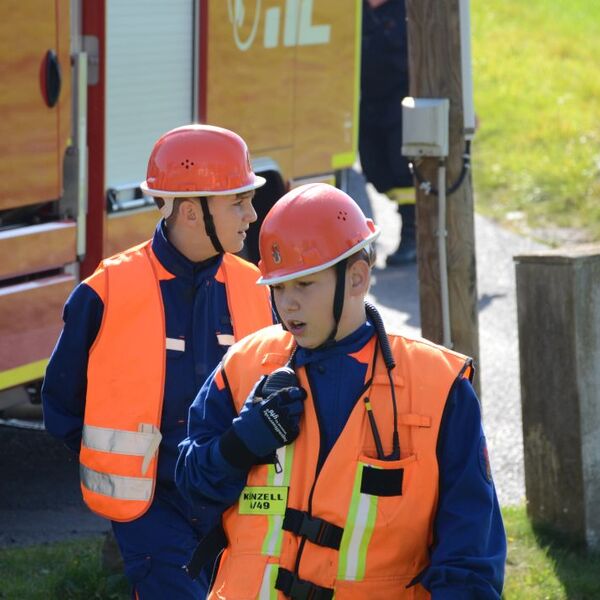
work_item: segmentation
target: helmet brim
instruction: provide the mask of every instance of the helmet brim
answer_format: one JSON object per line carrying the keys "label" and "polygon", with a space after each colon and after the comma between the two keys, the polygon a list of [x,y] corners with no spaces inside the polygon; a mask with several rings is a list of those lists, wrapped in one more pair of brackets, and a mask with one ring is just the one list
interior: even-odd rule
{"label": "helmet brim", "polygon": [[219,196],[238,194],[257,189],[265,185],[266,179],[259,175],[254,175],[254,182],[238,188],[216,191],[199,190],[189,191],[175,191],[159,190],[148,187],[146,180],[139,185],[143,193],[149,196],[163,198],[175,198],[196,197]]}
{"label": "helmet brim", "polygon": [[256,283],[259,285],[272,285],[304,277],[327,269],[333,266],[339,262],[358,252],[376,240],[382,231],[375,226],[375,230],[363,240],[342,254],[331,260],[325,263],[299,271],[295,271],[291,273],[283,273],[279,275],[275,274],[269,277],[260,276]]}

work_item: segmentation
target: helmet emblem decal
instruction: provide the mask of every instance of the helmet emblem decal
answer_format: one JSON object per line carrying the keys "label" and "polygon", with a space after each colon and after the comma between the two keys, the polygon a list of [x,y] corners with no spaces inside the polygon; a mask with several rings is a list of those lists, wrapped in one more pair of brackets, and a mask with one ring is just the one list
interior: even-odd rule
{"label": "helmet emblem decal", "polygon": [[281,256],[278,244],[277,243],[273,243],[272,248],[272,254],[274,263],[277,264],[281,263]]}

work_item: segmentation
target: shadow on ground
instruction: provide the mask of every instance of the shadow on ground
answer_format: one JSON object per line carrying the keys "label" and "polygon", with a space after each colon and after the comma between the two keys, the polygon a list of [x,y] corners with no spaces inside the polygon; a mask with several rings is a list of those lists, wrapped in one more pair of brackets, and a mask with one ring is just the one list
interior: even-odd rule
{"label": "shadow on ground", "polygon": [[419,295],[416,264],[390,268],[376,268],[372,271],[374,276],[370,294],[378,305],[393,310],[398,310],[406,315],[405,324],[415,328],[420,328]]}
{"label": "shadow on ground", "polygon": [[538,546],[545,549],[548,555],[553,561],[555,574],[563,585],[566,596],[569,600],[595,600],[600,598],[600,575],[598,571],[600,564],[600,552],[589,552],[583,543],[574,539],[543,524],[533,524],[533,530]]}

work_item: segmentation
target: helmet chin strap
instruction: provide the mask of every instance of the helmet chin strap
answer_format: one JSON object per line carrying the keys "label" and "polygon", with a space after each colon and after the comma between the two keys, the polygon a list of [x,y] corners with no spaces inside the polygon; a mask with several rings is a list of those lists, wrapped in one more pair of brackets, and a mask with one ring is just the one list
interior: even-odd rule
{"label": "helmet chin strap", "polygon": [[333,306],[334,327],[325,341],[315,349],[324,349],[334,344],[338,329],[344,305],[344,299],[346,272],[347,258],[335,264],[336,283]]}
{"label": "helmet chin strap", "polygon": [[218,238],[215,227],[213,218],[209,210],[208,205],[208,201],[207,197],[202,196],[204,197],[200,197],[200,202],[203,214],[203,219],[206,232],[212,243],[216,251],[221,254],[225,252]]}
{"label": "helmet chin strap", "polygon": [[[345,279],[347,258],[335,264],[336,276],[336,283],[333,306],[334,326],[332,330],[325,341],[313,350],[319,350],[324,349],[334,344],[338,329],[344,305]],[[280,316],[276,306],[273,289],[271,287],[271,295],[272,307],[279,322],[284,330],[289,331]]]}
{"label": "helmet chin strap", "polygon": [[165,221],[172,213],[174,205],[174,198],[162,198],[163,203],[159,210]]}
{"label": "helmet chin strap", "polygon": [[285,324],[285,323],[281,317],[277,308],[275,300],[274,291],[272,287],[270,287],[271,303],[272,309],[275,314],[277,321],[281,326],[284,331],[289,331],[289,330]]}

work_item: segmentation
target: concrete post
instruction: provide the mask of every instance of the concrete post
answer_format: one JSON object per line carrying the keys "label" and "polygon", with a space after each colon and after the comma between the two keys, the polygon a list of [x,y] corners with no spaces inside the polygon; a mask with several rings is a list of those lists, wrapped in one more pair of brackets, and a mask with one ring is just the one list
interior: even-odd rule
{"label": "concrete post", "polygon": [[517,294],[526,490],[529,514],[533,521],[547,524],[587,544],[590,549],[600,549],[600,245],[556,250],[515,257]]}

